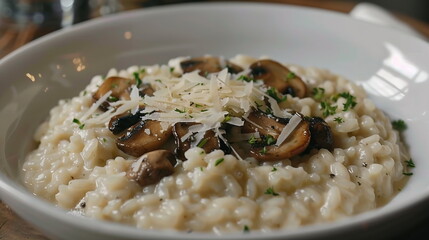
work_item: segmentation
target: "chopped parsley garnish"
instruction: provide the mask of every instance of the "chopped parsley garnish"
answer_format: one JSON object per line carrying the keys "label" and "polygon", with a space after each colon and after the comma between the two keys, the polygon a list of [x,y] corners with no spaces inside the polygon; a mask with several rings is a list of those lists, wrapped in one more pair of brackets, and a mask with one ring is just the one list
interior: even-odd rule
{"label": "chopped parsley garnish", "polygon": [[144,69],[143,67],[140,71],[141,74],[144,74],[146,71],[145,67]]}
{"label": "chopped parsley garnish", "polygon": [[265,138],[265,142],[267,145],[271,145],[275,143],[276,141],[276,140],[273,136],[269,135],[268,134]]}
{"label": "chopped parsley garnish", "polygon": [[343,104],[344,108],[343,111],[347,111],[355,107],[357,103],[356,101],[356,97],[347,92],[342,92],[344,93],[339,93],[338,95],[334,97],[334,101],[335,101],[340,97],[346,99],[346,103]]}
{"label": "chopped parsley garnish", "polygon": [[83,90],[83,95],[84,97],[87,93],[86,89],[84,92]]}
{"label": "chopped parsley garnish", "polygon": [[270,187],[263,193],[269,195],[277,196],[280,195],[276,192],[275,191],[272,187]]}
{"label": "chopped parsley garnish", "polygon": [[177,108],[176,107],[175,111],[181,113],[185,113],[186,111],[185,110],[181,110]]}
{"label": "chopped parsley garnish", "polygon": [[243,230],[244,233],[246,233],[250,232],[250,228],[246,225],[244,225]]}
{"label": "chopped parsley garnish", "polygon": [[392,126],[395,130],[399,131],[403,131],[407,129],[407,125],[406,124],[403,120],[400,119],[392,121]]}
{"label": "chopped parsley garnish", "polygon": [[236,79],[238,80],[242,80],[248,82],[254,81],[254,79],[244,75],[240,75],[242,76],[238,76],[240,77]]}
{"label": "chopped parsley garnish", "polygon": [[277,168],[275,167],[273,167],[271,171],[273,172],[277,171]]}
{"label": "chopped parsley garnish", "polygon": [[197,147],[203,148],[206,143],[207,143],[209,139],[207,138],[203,138],[197,145]]}
{"label": "chopped parsley garnish", "polygon": [[159,79],[157,79],[154,81],[161,83],[163,82]]}
{"label": "chopped parsley garnish", "polygon": [[314,99],[318,100],[322,100],[324,97],[325,89],[323,88],[313,88],[312,92],[313,96]]}
{"label": "chopped parsley garnish", "polygon": [[268,153],[267,152],[267,150],[265,146],[264,146],[262,150],[259,151],[259,153],[264,154]]}
{"label": "chopped parsley garnish", "polygon": [[200,104],[195,104],[195,107],[199,108],[204,106]]}
{"label": "chopped parsley garnish", "polygon": [[200,167],[200,171],[204,171],[204,168],[202,167]]}
{"label": "chopped parsley garnish", "polygon": [[102,138],[103,143],[104,142],[107,142],[107,139],[106,138]]}
{"label": "chopped parsley garnish", "polygon": [[78,124],[79,128],[79,129],[83,129],[85,125],[86,124],[83,124],[80,122],[81,121],[75,118],[71,121],[74,123]]}
{"label": "chopped parsley garnish", "polygon": [[256,136],[251,136],[249,140],[248,141],[249,144],[253,145],[257,143],[259,140],[260,142],[260,139],[255,137]]}
{"label": "chopped parsley garnish", "polygon": [[292,79],[296,77],[296,74],[293,72],[289,72],[286,77],[286,80]]}
{"label": "chopped parsley garnish", "polygon": [[221,122],[225,123],[231,120],[231,116],[229,115],[227,115],[223,118],[225,119]]}
{"label": "chopped parsley garnish", "polygon": [[138,72],[134,72],[133,75],[136,81],[136,85],[138,89],[142,83],[142,81],[140,77]]}
{"label": "chopped parsley garnish", "polygon": [[323,116],[326,117],[330,115],[332,115],[336,113],[337,107],[338,106],[333,106],[329,103],[325,101],[324,101],[320,103],[321,108],[323,111]]}
{"label": "chopped parsley garnish", "polygon": [[170,73],[174,71],[176,69],[174,67],[170,67]]}
{"label": "chopped parsley garnish", "polygon": [[334,121],[338,123],[343,123],[344,122],[343,118],[339,117],[334,118]]}
{"label": "chopped parsley garnish", "polygon": [[217,159],[215,163],[215,166],[217,166],[223,162],[224,160],[224,158],[219,158],[221,159]]}
{"label": "chopped parsley garnish", "polygon": [[411,176],[414,174],[411,172],[403,172],[403,175],[407,176]]}
{"label": "chopped parsley garnish", "polygon": [[110,102],[115,102],[119,100],[119,98],[112,96],[110,96],[106,99]]}
{"label": "chopped parsley garnish", "polygon": [[287,98],[287,96],[285,95],[280,98],[278,95],[279,94],[276,88],[272,87],[271,87],[267,90],[267,94],[271,97],[275,99],[278,103],[281,102],[285,101]]}
{"label": "chopped parsley garnish", "polygon": [[410,160],[406,160],[405,162],[407,167],[414,168],[415,166],[415,164],[411,158]]}

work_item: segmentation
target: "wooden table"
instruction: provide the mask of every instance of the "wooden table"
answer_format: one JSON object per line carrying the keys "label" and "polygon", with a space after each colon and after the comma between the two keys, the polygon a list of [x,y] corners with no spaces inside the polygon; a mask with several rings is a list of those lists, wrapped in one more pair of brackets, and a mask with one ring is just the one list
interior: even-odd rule
{"label": "wooden table", "polygon": [[[0,239],[13,240],[22,240],[26,239],[37,240],[48,240],[48,238],[46,237],[23,220],[18,216],[3,203],[0,201]],[[13,36],[0,35],[0,57],[1,57],[25,44],[30,41],[51,31],[44,29],[38,29],[34,26],[30,26],[24,30],[26,31]],[[346,1],[334,0],[270,0],[264,2],[282,3],[319,8],[347,13],[357,4],[355,3]],[[429,24],[420,21],[408,16],[394,13],[399,18],[413,27],[418,31],[429,38]],[[407,233],[397,239],[417,239],[418,234],[424,229],[425,223],[416,226],[410,233]],[[134,9],[138,0],[134,0],[128,1],[124,5],[124,10]],[[260,2],[260,0],[252,0],[249,2]],[[175,3],[179,1],[171,1]]]}

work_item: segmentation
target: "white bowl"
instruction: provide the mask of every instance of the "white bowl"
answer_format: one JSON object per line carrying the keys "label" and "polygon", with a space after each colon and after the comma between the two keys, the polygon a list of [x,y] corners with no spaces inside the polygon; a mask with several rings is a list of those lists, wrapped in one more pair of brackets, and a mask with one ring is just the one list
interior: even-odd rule
{"label": "white bowl", "polygon": [[[34,41],[0,60],[0,149],[0,189],[1,199],[21,216],[49,236],[59,239],[217,239],[319,239],[345,236],[349,239],[354,238],[392,236],[425,215],[418,214],[425,205],[421,203],[429,197],[429,177],[424,170],[429,168],[429,149],[426,145],[426,136],[429,129],[429,74],[429,44],[414,37],[389,29],[354,20],[346,15],[315,9],[284,5],[239,3],[206,3],[167,6],[133,11],[93,20],[53,33]],[[393,118],[405,119],[409,126],[404,135],[416,166],[408,184],[387,206],[337,222],[263,234],[254,233],[219,236],[209,234],[185,233],[140,230],[123,225],[98,221],[71,215],[34,196],[23,187],[18,178],[20,167],[26,154],[32,146],[31,137],[36,127],[48,114],[49,109],[60,99],[74,96],[86,85],[92,76],[105,73],[110,67],[123,68],[135,64],[148,64],[163,63],[175,56],[212,54],[230,57],[240,53],[255,56],[267,55],[280,61],[328,69],[364,86],[376,104]]]}

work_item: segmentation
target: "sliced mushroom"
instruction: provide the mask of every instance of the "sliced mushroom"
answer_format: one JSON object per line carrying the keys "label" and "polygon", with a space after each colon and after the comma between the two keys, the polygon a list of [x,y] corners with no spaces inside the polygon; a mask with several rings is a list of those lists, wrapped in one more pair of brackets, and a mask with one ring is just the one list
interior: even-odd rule
{"label": "sliced mushroom", "polygon": [[215,132],[211,130],[206,131],[202,139],[197,143],[193,135],[184,141],[180,139],[187,134],[190,126],[197,124],[198,123],[183,123],[179,122],[174,125],[173,130],[173,134],[175,138],[176,147],[175,152],[176,156],[180,159],[186,161],[184,154],[189,148],[197,146],[203,148],[206,153],[212,152],[214,150],[219,149],[223,150],[226,154],[231,153],[231,149],[223,140],[216,136]]}
{"label": "sliced mushroom", "polygon": [[93,95],[94,100],[96,100],[96,101],[106,94],[107,92],[112,91],[112,92],[109,99],[99,107],[106,111],[110,104],[108,103],[111,102],[116,101],[120,99],[127,100],[131,99],[130,98],[130,88],[135,82],[134,80],[120,77],[113,76],[115,77],[110,77],[104,80],[104,81],[99,88]]}
{"label": "sliced mushroom", "polygon": [[129,112],[112,117],[110,121],[109,122],[109,129],[113,134],[117,135],[123,132],[127,129],[141,121],[141,117],[145,115],[146,114],[141,113],[142,108],[134,114],[132,114]]}
{"label": "sliced mushroom", "polygon": [[164,143],[168,140],[172,133],[172,127],[169,125],[167,129],[163,129],[161,122],[154,120],[144,120],[146,121],[141,121],[129,128],[128,131],[117,139],[117,145],[119,149],[128,154],[137,157],[148,152],[161,148]]}
{"label": "sliced mushroom", "polygon": [[[106,111],[110,105],[109,102],[113,102],[119,100],[130,100],[130,90],[132,85],[136,84],[136,81],[134,79],[130,79],[114,76],[111,77],[107,78],[99,88],[93,95],[93,99],[96,101],[106,94],[107,92],[112,91],[110,97],[103,103],[99,106],[102,110]],[[152,96],[155,90],[148,84],[142,84],[139,88],[139,95],[142,96],[149,95],[147,96]]]}
{"label": "sliced mushroom", "polygon": [[209,73],[213,73],[221,71],[224,67],[228,68],[228,72],[233,73],[238,73],[244,70],[241,67],[234,64],[228,61],[225,62],[226,66],[222,66],[220,60],[218,59],[220,58],[207,56],[208,57],[204,57],[192,58],[181,62],[180,65],[184,73],[193,72],[191,71],[200,70],[198,75],[204,76]]}
{"label": "sliced mushroom", "polygon": [[307,93],[307,89],[306,84],[302,81],[303,80],[288,69],[288,68],[278,62],[267,59],[263,60],[259,60],[250,65],[251,72],[251,76],[255,79],[262,79],[266,85],[276,88],[280,93],[285,94],[289,94],[301,98],[305,97]]}
{"label": "sliced mushroom", "polygon": [[250,147],[250,153],[255,159],[262,161],[275,161],[290,158],[303,152],[307,147],[310,142],[311,136],[309,129],[309,123],[306,121],[301,121],[284,142],[278,146],[274,145],[284,127],[289,123],[289,119],[278,118],[274,116],[270,116],[260,111],[255,111],[250,114],[242,129],[243,133],[259,132],[261,139]]}
{"label": "sliced mushroom", "polygon": [[310,151],[312,149],[319,149],[323,148],[328,150],[331,151],[333,150],[333,137],[332,132],[330,127],[322,118],[318,117],[313,117],[308,119],[310,126],[311,140],[309,145],[307,148],[306,152]]}
{"label": "sliced mushroom", "polygon": [[176,161],[174,154],[167,150],[155,150],[157,151],[152,151],[145,154],[136,160],[131,166],[127,173],[127,177],[136,181],[142,187],[158,183],[161,179],[174,173],[174,168]]}

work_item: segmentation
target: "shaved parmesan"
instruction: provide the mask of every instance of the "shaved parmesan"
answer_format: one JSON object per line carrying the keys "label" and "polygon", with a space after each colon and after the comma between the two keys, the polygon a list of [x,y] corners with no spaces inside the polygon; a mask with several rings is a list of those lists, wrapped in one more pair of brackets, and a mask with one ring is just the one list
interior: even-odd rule
{"label": "shaved parmesan", "polygon": [[287,125],[283,128],[275,144],[276,146],[280,146],[288,137],[295,129],[301,121],[302,119],[300,115],[296,114],[294,114]]}

